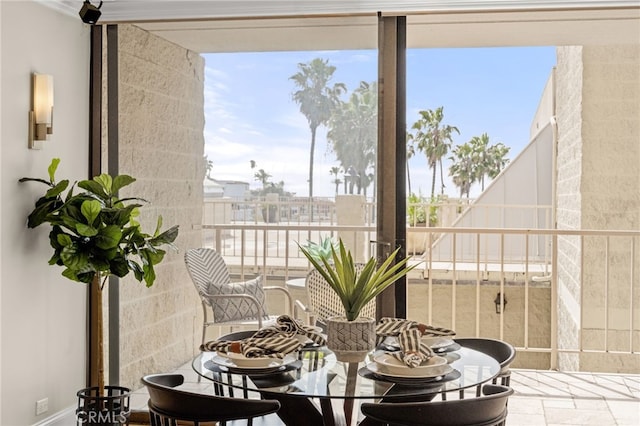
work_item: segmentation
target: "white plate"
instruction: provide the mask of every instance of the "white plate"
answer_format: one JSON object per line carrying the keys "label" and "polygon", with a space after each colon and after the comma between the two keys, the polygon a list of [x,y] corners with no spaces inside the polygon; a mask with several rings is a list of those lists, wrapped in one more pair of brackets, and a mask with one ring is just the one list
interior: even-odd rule
{"label": "white plate", "polygon": [[296,361],[297,357],[293,354],[288,354],[283,358],[257,357],[248,358],[241,354],[235,353],[219,353],[212,358],[213,363],[226,367],[249,369],[262,369],[282,366],[290,363]]}
{"label": "white plate", "polygon": [[454,344],[455,343],[453,339],[445,337],[421,337],[421,341],[425,343],[432,349],[437,351],[438,350],[444,349]]}
{"label": "white plate", "polygon": [[379,370],[386,373],[400,377],[433,377],[446,374],[451,368],[448,363],[446,358],[438,356],[433,356],[419,366],[415,367],[410,367],[394,356],[386,353],[374,356],[374,363],[380,367]]}
{"label": "white plate", "polygon": [[[455,342],[453,339],[446,337],[442,337],[424,336],[426,337],[421,337],[421,341],[429,346],[433,351],[438,353],[445,352],[447,348],[448,348],[455,344]],[[396,337],[393,336],[389,336],[384,339],[383,344],[387,346],[389,351],[393,348],[400,349],[400,346]]]}
{"label": "white plate", "polygon": [[[411,379],[431,379],[439,377],[443,377],[453,371],[453,368],[448,364],[444,366],[438,371],[424,371],[419,375],[412,373],[407,374],[397,373],[393,373],[384,370],[384,367],[374,362],[367,364],[367,368],[372,372],[377,375],[384,377],[396,378]],[[406,370],[409,370],[408,366]]]}
{"label": "white plate", "polygon": [[[324,344],[322,345],[316,343],[308,337],[305,335],[297,334],[293,337],[303,344],[303,348],[310,348],[324,346]],[[324,339],[325,343],[327,338],[326,334],[321,334],[321,335]]]}

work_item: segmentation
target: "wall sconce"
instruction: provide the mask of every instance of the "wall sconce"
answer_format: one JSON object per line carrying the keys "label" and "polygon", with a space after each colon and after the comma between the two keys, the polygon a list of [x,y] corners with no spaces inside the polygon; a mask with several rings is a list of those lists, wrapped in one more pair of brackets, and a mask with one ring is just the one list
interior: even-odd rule
{"label": "wall sconce", "polygon": [[50,75],[33,73],[32,78],[32,109],[29,116],[29,149],[41,149],[41,144],[38,142],[47,140],[47,136],[53,133],[52,128],[53,106],[53,77]]}
{"label": "wall sconce", "polygon": [[505,296],[504,296],[499,292],[498,292],[494,301],[496,314],[501,314],[506,308],[507,300]]}

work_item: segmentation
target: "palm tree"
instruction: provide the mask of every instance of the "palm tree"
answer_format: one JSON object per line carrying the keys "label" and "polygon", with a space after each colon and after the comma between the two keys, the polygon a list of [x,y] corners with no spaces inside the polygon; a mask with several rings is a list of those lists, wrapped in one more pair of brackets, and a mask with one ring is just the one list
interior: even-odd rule
{"label": "palm tree", "polygon": [[347,170],[352,166],[359,177],[356,183],[357,187],[357,193],[361,194],[363,190],[366,196],[366,188],[374,181],[368,177],[375,167],[376,159],[377,135],[377,86],[375,82],[371,83],[361,82],[359,87],[351,94],[348,102],[341,102],[328,124],[329,130],[327,134],[327,138],[343,169]]}
{"label": "palm tree", "polygon": [[485,187],[485,175],[491,179],[495,178],[509,161],[505,158],[508,153],[510,148],[501,143],[494,145],[490,145],[490,140],[488,134],[484,133],[482,135],[473,137],[469,142],[472,148],[474,155],[476,178],[481,183],[481,190],[484,191]]}
{"label": "palm tree", "polygon": [[474,149],[470,142],[465,144],[456,146],[452,151],[453,155],[449,158],[452,162],[449,168],[449,174],[452,178],[454,185],[460,189],[460,199],[466,194],[467,198],[469,198],[471,185],[475,182],[477,173],[476,168],[476,164],[474,158]]}
{"label": "palm tree", "polygon": [[494,179],[504,168],[509,162],[509,158],[506,158],[510,150],[510,147],[506,146],[502,143],[498,143],[489,148],[489,154],[490,164],[487,170],[487,175],[490,179]]}
{"label": "palm tree", "polygon": [[215,179],[211,178],[211,173],[213,170],[213,161],[208,159],[208,156],[206,155],[205,154],[204,161],[205,159],[206,179],[213,181]]}
{"label": "palm tree", "polygon": [[292,95],[293,100],[299,105],[300,111],[308,121],[311,134],[311,140],[309,164],[309,199],[313,198],[313,169],[317,127],[327,124],[335,107],[339,103],[341,94],[346,91],[346,86],[342,83],[337,83],[330,87],[329,83],[336,69],[334,66],[329,65],[328,60],[317,58],[307,63],[298,63],[299,72],[290,77],[297,89]]}
{"label": "palm tree", "polygon": [[441,124],[444,117],[442,106],[434,110],[424,110],[419,112],[421,118],[413,124],[412,129],[417,130],[413,137],[418,151],[422,152],[426,155],[429,168],[433,169],[433,175],[431,188],[431,198],[435,198],[435,187],[437,168],[438,164],[440,166],[441,188],[441,193],[444,194],[444,184],[442,166],[442,158],[446,156],[452,144],[452,133],[455,132],[459,134],[458,128],[454,126]]}
{"label": "palm tree", "polygon": [[263,169],[259,169],[259,171],[254,174],[254,179],[262,183],[263,190],[264,189],[266,189],[267,185],[269,183],[269,179],[273,176],[269,174]]}
{"label": "palm tree", "polygon": [[333,166],[330,170],[330,174],[335,176],[335,177],[332,181],[335,185],[335,194],[337,197],[340,183],[342,183],[338,176],[341,170],[341,168],[337,166]]}
{"label": "palm tree", "polygon": [[470,145],[473,152],[475,167],[476,179],[481,183],[481,191],[484,191],[485,187],[485,178],[489,165],[488,151],[489,139],[487,133],[484,133],[480,136],[474,136],[469,142]]}
{"label": "palm tree", "polygon": [[407,175],[408,193],[410,194],[412,193],[411,188],[411,184],[409,164],[409,160],[415,155],[416,151],[415,152],[414,138],[413,134],[407,131],[406,141],[407,139],[407,154],[406,161]]}

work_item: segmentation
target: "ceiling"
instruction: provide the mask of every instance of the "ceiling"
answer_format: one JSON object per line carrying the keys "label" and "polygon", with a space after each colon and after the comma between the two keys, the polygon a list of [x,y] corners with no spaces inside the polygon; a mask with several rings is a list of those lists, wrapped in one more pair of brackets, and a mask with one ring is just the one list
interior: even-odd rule
{"label": "ceiling", "polygon": [[[640,3],[636,0],[611,1],[545,0],[530,1],[516,0],[439,0],[404,1],[400,0],[279,0],[224,0],[178,1],[104,0],[99,23],[133,23],[176,44],[201,53],[241,51],[289,50],[374,49],[377,45],[377,15],[407,15],[407,44],[408,48],[425,47],[458,47],[619,44],[640,43]],[[57,0],[47,3],[76,16],[82,5],[82,0]],[[99,1],[91,1],[97,6]]]}

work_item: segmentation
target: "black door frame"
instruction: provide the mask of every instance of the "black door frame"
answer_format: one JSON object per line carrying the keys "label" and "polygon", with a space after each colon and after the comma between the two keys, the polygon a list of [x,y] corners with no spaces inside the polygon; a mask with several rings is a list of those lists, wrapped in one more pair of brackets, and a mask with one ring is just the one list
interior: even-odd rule
{"label": "black door frame", "polygon": [[[406,16],[384,16],[378,14],[378,52],[379,58],[378,79],[378,123],[377,188],[377,247],[378,259],[386,258],[395,248],[400,248],[398,259],[406,257],[406,68]],[[406,276],[398,280],[394,286],[387,289],[377,299],[377,318],[388,316],[402,318],[407,317],[407,281]]]}

